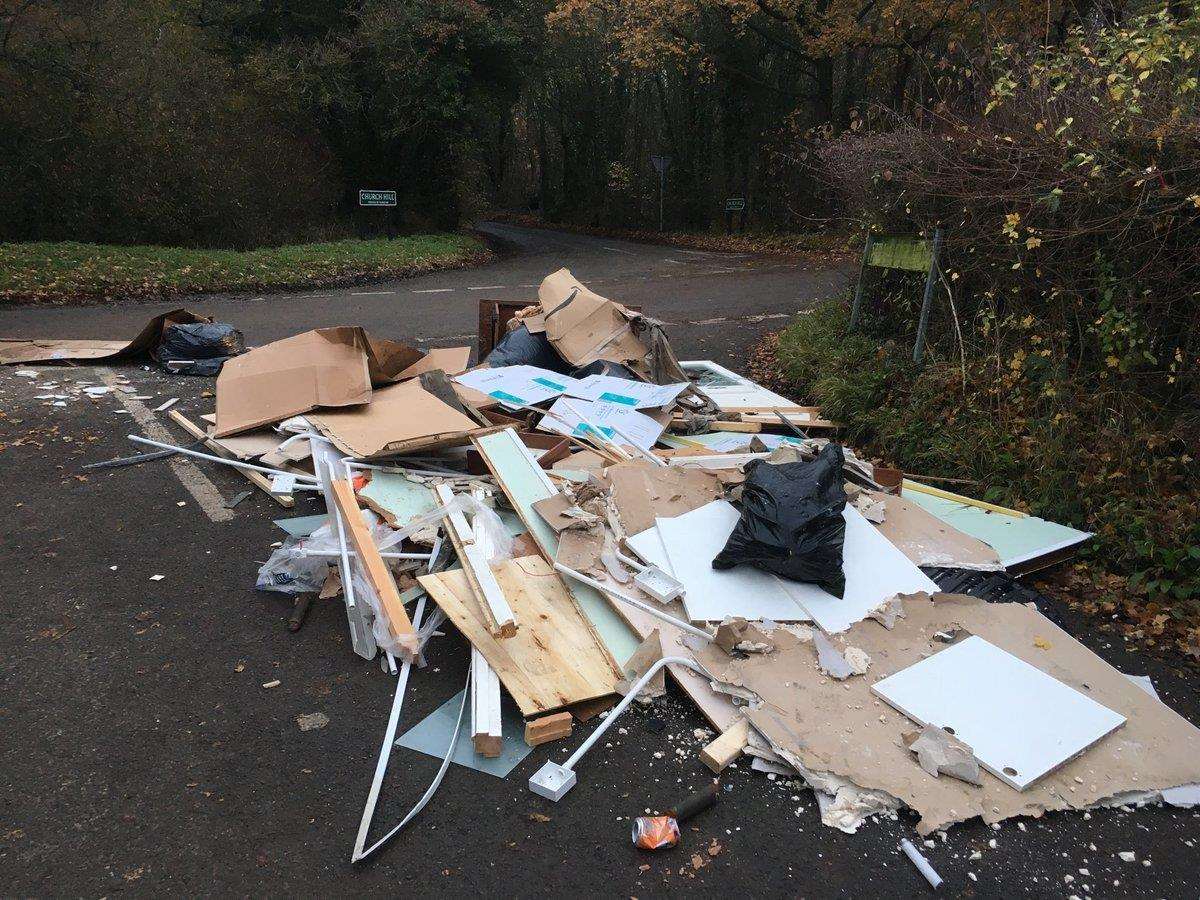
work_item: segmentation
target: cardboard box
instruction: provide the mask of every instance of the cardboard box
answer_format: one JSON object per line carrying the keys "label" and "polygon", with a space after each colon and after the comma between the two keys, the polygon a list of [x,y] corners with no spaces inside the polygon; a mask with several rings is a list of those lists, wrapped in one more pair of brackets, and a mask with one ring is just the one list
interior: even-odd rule
{"label": "cardboard box", "polygon": [[368,338],[361,327],[339,326],[310,331],[256,348],[226,362],[217,380],[216,426],[213,435],[218,438],[243,432],[320,408],[349,406],[368,403],[372,398],[368,359]]}

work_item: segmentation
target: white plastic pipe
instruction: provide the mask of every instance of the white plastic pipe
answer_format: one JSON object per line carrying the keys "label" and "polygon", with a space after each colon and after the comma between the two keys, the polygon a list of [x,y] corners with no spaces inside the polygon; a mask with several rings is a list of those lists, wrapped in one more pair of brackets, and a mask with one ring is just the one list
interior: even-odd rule
{"label": "white plastic pipe", "polygon": [[312,489],[317,488],[317,481],[313,477],[261,466],[208,454],[134,435],[127,435],[128,439],[136,443],[152,446],[167,450],[172,450],[181,454],[235,467],[256,471],[274,476],[282,476],[294,479],[302,486]]}
{"label": "white plastic pipe", "polygon": [[937,889],[943,880],[932,867],[927,860],[908,839],[901,839],[900,844],[902,850],[933,889]]}
{"label": "white plastic pipe", "polygon": [[714,640],[714,635],[706,630],[696,627],[661,610],[634,598],[617,591],[608,585],[556,562],[553,566],[556,570],[596,589],[607,595],[640,609],[680,629],[710,642]]}
{"label": "white plastic pipe", "polygon": [[[382,551],[378,554],[383,558],[388,559],[411,560],[431,561],[433,556],[426,553],[413,553]],[[300,548],[298,554],[304,556],[327,557],[341,557],[341,550],[312,550]],[[350,557],[357,557],[357,552],[348,550],[346,554]]]}
{"label": "white plastic pipe", "polygon": [[631,688],[623,699],[609,714],[602,723],[562,765],[564,769],[571,770],[594,744],[601,738],[606,731],[628,707],[653,676],[665,666],[673,664],[681,665],[694,671],[706,679],[711,677],[701,666],[692,659],[681,657],[663,657],[655,662]]}

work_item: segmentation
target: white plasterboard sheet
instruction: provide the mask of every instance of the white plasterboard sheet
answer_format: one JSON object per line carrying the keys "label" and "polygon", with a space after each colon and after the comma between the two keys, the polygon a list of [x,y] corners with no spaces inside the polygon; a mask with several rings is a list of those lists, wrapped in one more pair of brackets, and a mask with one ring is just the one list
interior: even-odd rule
{"label": "white plasterboard sheet", "polygon": [[627,538],[626,543],[646,564],[655,566],[669,574],[674,575],[674,571],[669,560],[658,529],[654,526]]}
{"label": "white plasterboard sheet", "polygon": [[873,685],[871,691],[917,723],[945,728],[971,747],[980,764],[1015,789],[1022,790],[1088,748],[1125,722],[1124,717],[1013,655],[974,635]]}
{"label": "white plasterboard sheet", "polygon": [[843,598],[835,597],[816,585],[788,580],[781,581],[795,600],[822,629],[830,634],[839,633],[865,618],[878,605],[898,593],[937,592],[941,589],[893,544],[864,518],[856,508],[848,504],[843,513],[846,525],[843,553],[843,567],[846,583]]}
{"label": "white plasterboard sheet", "polygon": [[776,577],[762,570],[745,565],[722,571],[712,568],[711,561],[723,548],[739,517],[737,509],[727,501],[717,500],[677,517],[655,519],[674,576],[685,585],[683,603],[689,619],[695,622],[720,621],[729,616],[740,616],[748,620],[770,619],[781,622],[807,621],[808,617]]}

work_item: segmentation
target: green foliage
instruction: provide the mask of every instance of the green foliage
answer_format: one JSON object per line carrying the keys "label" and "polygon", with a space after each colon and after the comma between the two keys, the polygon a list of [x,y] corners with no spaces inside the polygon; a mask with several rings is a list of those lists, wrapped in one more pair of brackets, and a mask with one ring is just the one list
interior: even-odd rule
{"label": "green foliage", "polygon": [[845,424],[839,437],[912,473],[969,479],[979,484],[963,492],[1096,532],[1093,560],[1106,569],[1127,576],[1130,588],[1181,617],[1200,617],[1200,488],[1195,481],[1193,452],[1200,443],[1200,420],[1171,409],[1150,409],[1138,394],[1113,390],[1096,376],[1083,376],[1052,356],[1017,350],[999,367],[996,359],[977,355],[966,362],[966,388],[955,356],[932,351],[932,360],[923,370],[911,366],[911,341],[892,338],[889,327],[875,319],[867,332],[848,334],[844,300],[825,302],[799,318],[779,336],[779,365],[794,396],[821,405],[827,416]]}
{"label": "green foliage", "polygon": [[68,242],[0,243],[0,301],[27,302],[48,299],[58,301],[83,298],[157,297],[183,293],[295,287],[363,278],[401,275],[462,263],[485,251],[477,240],[460,234],[429,234],[390,240],[352,240],[279,247],[251,251],[201,250],[175,247],[98,245]]}

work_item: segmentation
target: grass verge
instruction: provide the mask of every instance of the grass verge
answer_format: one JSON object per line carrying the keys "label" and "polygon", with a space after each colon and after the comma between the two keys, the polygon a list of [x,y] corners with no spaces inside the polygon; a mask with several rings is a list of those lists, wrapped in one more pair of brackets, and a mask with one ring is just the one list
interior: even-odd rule
{"label": "grass verge", "polygon": [[154,299],[189,293],[284,289],[350,283],[363,280],[406,276],[426,271],[465,265],[485,258],[488,252],[476,238],[460,234],[430,234],[378,240],[349,240],[238,251],[149,246],[124,246],[58,242],[0,243],[0,302],[68,304],[100,300]]}
{"label": "grass verge", "polygon": [[815,403],[844,426],[839,436],[846,444],[915,475],[968,479],[969,485],[946,485],[954,490],[1094,532],[1097,537],[1078,564],[1057,576],[1066,598],[1145,644],[1170,645],[1200,660],[1200,491],[1192,471],[1200,426],[1194,413],[1157,407],[1137,393],[1046,358],[1014,357],[1001,365],[989,354],[959,356],[955,348],[931,346],[924,369],[911,364],[912,336],[881,333],[848,333],[845,297],[819,304],[761,347],[749,374],[801,402]]}

